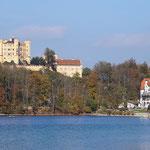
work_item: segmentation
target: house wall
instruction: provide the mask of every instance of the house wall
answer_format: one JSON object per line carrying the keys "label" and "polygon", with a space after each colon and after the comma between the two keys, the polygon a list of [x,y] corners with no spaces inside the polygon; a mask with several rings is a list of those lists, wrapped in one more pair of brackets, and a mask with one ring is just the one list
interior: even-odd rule
{"label": "house wall", "polygon": [[62,73],[64,75],[72,77],[76,74],[78,74],[80,78],[81,76],[82,78],[82,65],[78,66],[68,65],[58,65],[57,68],[57,72]]}
{"label": "house wall", "polygon": [[[58,72],[66,76],[73,77],[77,72],[79,75],[79,77],[82,77],[82,66],[62,66],[58,65],[57,68],[57,72]],[[31,65],[27,66],[17,65],[18,68],[24,68],[28,70],[35,71],[39,71],[47,67],[41,66]]]}

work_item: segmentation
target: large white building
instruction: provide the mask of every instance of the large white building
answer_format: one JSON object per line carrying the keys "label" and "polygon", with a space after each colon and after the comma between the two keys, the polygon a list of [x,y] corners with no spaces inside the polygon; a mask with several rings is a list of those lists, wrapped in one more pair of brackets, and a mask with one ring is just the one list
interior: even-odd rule
{"label": "large white building", "polygon": [[77,76],[82,77],[82,66],[80,60],[70,59],[57,59],[56,62],[57,62],[56,66],[57,70],[57,72],[62,73],[64,75],[72,77],[75,75],[79,75]]}
{"label": "large white building", "polygon": [[145,78],[141,81],[140,94],[140,100],[139,107],[144,108],[148,108],[148,107],[150,104],[150,78]]}
{"label": "large white building", "polygon": [[21,63],[28,62],[26,63],[30,64],[30,43],[32,42],[28,41],[21,42],[16,38],[12,38],[8,40],[4,40],[0,39],[0,61],[1,63],[8,62],[14,62],[15,64],[19,64],[19,62],[23,62]]}

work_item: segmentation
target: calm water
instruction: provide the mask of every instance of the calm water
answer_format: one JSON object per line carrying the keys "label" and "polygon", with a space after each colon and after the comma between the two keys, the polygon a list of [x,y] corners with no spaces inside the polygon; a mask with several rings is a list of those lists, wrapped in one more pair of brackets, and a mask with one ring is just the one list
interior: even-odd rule
{"label": "calm water", "polygon": [[54,117],[0,117],[0,150],[150,150],[150,119],[145,119],[130,117],[97,117],[81,116],[77,117],[71,116],[67,117],[58,116]]}

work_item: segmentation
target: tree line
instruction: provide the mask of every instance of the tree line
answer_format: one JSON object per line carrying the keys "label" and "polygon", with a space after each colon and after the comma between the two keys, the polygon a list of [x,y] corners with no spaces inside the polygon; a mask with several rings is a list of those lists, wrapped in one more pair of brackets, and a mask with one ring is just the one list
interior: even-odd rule
{"label": "tree line", "polygon": [[[51,114],[57,113],[62,114],[76,114],[97,112],[101,112],[105,110],[118,110],[118,106],[123,102],[126,108],[127,102],[132,102],[136,104],[138,103],[139,97],[140,83],[142,79],[146,77],[150,77],[150,69],[147,63],[137,64],[135,60],[132,58],[122,63],[116,65],[109,62],[101,61],[95,64],[95,65],[92,69],[88,68],[83,68],[83,76],[81,79],[77,74],[71,78],[58,73],[55,66],[55,52],[50,50],[51,49],[46,49],[45,54],[45,58],[38,60],[43,63],[47,68],[37,72],[30,71],[23,68],[16,68],[15,64],[0,64],[0,113],[10,114],[11,113],[15,113],[24,114],[33,113],[44,114],[42,113]],[[50,67],[55,71],[50,71]]]}

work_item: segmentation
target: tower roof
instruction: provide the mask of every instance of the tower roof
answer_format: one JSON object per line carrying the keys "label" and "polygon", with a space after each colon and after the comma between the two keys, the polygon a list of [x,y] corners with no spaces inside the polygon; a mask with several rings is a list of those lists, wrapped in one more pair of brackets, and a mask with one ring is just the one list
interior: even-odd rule
{"label": "tower roof", "polygon": [[141,85],[140,89],[143,90],[144,90],[144,86],[146,81],[148,81],[148,86],[150,86],[150,78],[145,78],[141,81]]}

